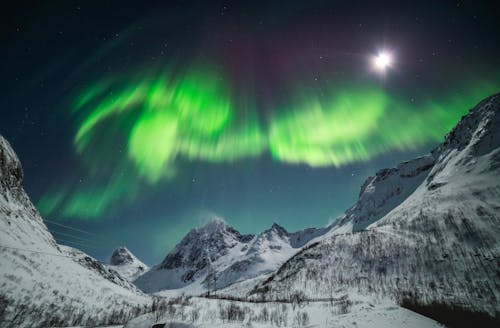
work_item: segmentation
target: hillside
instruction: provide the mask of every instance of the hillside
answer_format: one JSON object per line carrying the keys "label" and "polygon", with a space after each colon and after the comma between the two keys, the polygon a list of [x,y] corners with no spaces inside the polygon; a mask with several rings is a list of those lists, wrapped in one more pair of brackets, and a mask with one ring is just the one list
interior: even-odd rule
{"label": "hillside", "polygon": [[252,297],[284,298],[299,290],[305,292],[310,298],[331,297],[350,292],[380,297],[389,297],[399,303],[429,314],[454,310],[498,320],[500,315],[500,128],[500,95],[495,95],[483,101],[470,111],[445,138],[444,143],[422,158],[402,164],[393,169],[382,170],[366,181],[361,190],[358,202],[335,222],[329,236],[305,249],[291,258],[275,273],[253,290]]}
{"label": "hillside", "polygon": [[1,327],[36,327],[82,325],[94,325],[120,323],[142,312],[150,306],[150,298],[143,294],[113,271],[108,270],[89,256],[75,249],[59,246],[51,235],[40,216],[22,187],[23,174],[20,162],[7,141],[0,135],[0,315]]}

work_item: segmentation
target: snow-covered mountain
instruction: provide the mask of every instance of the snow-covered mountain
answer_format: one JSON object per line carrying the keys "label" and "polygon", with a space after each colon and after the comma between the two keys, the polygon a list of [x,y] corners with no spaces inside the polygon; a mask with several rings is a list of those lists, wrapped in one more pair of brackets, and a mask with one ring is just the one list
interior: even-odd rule
{"label": "snow-covered mountain", "polygon": [[496,95],[483,101],[470,111],[446,137],[443,143],[428,155],[402,164],[395,168],[382,170],[363,184],[358,202],[337,220],[324,238],[297,253],[264,282],[258,285],[253,292],[256,297],[283,298],[298,290],[305,292],[310,297],[329,297],[350,292],[362,293],[376,297],[389,297],[398,302],[419,308],[447,306],[489,315],[498,319],[500,314],[500,95]]}
{"label": "snow-covered mountain", "polygon": [[150,305],[150,298],[143,294],[113,271],[108,269],[91,257],[75,249],[59,246],[43,222],[38,212],[29,199],[22,186],[23,174],[20,162],[8,142],[0,135],[0,322],[2,327],[36,327],[86,325],[98,325],[121,322],[142,312]]}
{"label": "snow-covered mountain", "polygon": [[327,228],[318,229],[312,228],[294,233],[290,233],[276,223],[269,229],[257,235],[243,235],[220,219],[214,219],[202,227],[192,229],[170,253],[166,256],[164,260],[134,282],[139,288],[146,292],[155,292],[166,290],[183,288],[183,291],[196,293],[208,290],[220,289],[235,283],[273,272],[304,245],[313,239],[327,232]]}
{"label": "snow-covered mountain", "polygon": [[109,264],[105,266],[119,273],[119,275],[127,280],[127,281],[132,282],[139,276],[145,273],[150,268],[141,261],[124,246],[115,249],[112,254],[109,260]]}
{"label": "snow-covered mountain", "polygon": [[395,168],[384,169],[380,170],[372,177],[367,178],[361,188],[358,202],[350,208],[332,225],[337,228],[331,229],[332,233],[336,233],[362,230],[383,217],[412,194],[423,181],[433,166],[435,160],[433,156],[429,154],[413,160],[401,163]]}
{"label": "snow-covered mountain", "polygon": [[[220,219],[213,220],[202,227],[191,230],[163,261],[150,270],[124,247],[115,250],[108,265],[104,265],[81,251],[57,244],[22,187],[23,174],[20,162],[7,141],[0,136],[0,320],[2,327],[34,327],[84,325],[94,326],[121,322],[151,307],[151,299],[137,290],[130,280],[143,291],[166,293],[171,290],[197,293],[217,289],[232,290],[231,295],[241,297],[241,290],[250,290],[248,297],[259,299],[293,299],[294,295],[321,301],[332,308],[346,306],[346,299],[353,300],[350,306],[362,308],[362,313],[369,314],[379,305],[397,303],[420,309],[430,307],[447,311],[451,308],[479,313],[499,320],[500,311],[500,94],[480,102],[445,138],[444,142],[429,154],[401,164],[394,168],[381,170],[362,185],[358,201],[329,227],[290,233],[276,224],[258,235],[243,235]],[[214,307],[221,303],[199,298],[190,305],[194,314],[196,303]],[[308,311],[316,316],[324,308],[314,304]],[[377,313],[385,317],[392,306],[385,306]],[[263,313],[268,303],[255,306]],[[329,323],[337,323],[339,311]],[[400,315],[397,322],[408,323]],[[407,314],[399,308],[398,315]]]}
{"label": "snow-covered mountain", "polygon": [[90,270],[94,271],[106,279],[122,287],[133,291],[138,292],[136,286],[131,283],[128,279],[119,272],[110,266],[104,264],[85,253],[73,247],[65,245],[58,245],[60,250],[69,257],[73,258],[76,262]]}

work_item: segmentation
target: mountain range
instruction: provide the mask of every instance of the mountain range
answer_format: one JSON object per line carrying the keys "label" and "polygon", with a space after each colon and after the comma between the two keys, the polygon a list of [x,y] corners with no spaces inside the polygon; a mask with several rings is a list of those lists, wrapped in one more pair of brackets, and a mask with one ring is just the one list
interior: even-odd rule
{"label": "mountain range", "polygon": [[183,292],[200,293],[209,289],[221,289],[233,284],[273,272],[282,264],[309,242],[327,232],[329,228],[312,228],[290,234],[282,227],[275,223],[268,229],[257,235],[243,235],[221,219],[214,219],[202,227],[193,229],[175,247],[165,258],[162,262],[134,281],[139,288],[148,293],[157,292],[168,289],[182,289]]}
{"label": "mountain range", "polygon": [[20,162],[7,141],[0,135],[0,247],[2,254],[0,261],[0,321],[9,323],[8,327],[32,326],[34,316],[42,326],[71,325],[93,325],[118,323],[148,310],[152,304],[151,292],[158,296],[213,293],[223,297],[258,302],[293,299],[296,295],[309,300],[341,300],[347,295],[360,295],[374,301],[384,299],[444,321],[461,319],[463,315],[475,316],[486,322],[498,323],[500,312],[500,95],[494,95],[478,103],[445,137],[444,142],[426,155],[377,172],[361,186],[358,201],[327,227],[307,229],[292,233],[277,224],[258,234],[242,234],[221,219],[215,219],[200,227],[192,229],[165,257],[160,263],[150,268],[138,259],[125,247],[118,247],[105,264],[74,248],[57,244],[22,187],[23,174]]}
{"label": "mountain range", "polygon": [[[305,292],[308,298],[334,297],[352,292],[388,297],[399,303],[426,311],[433,306],[448,306],[486,314],[498,318],[500,311],[500,95],[495,95],[483,101],[467,114],[445,138],[443,143],[424,156],[399,164],[394,168],[382,169],[365,181],[361,188],[358,201],[328,227],[308,229],[291,234],[277,224],[257,235],[242,235],[223,221],[217,220],[190,232],[161,263],[135,281],[136,285],[147,293],[184,287],[182,291],[200,292],[204,288],[222,289],[222,293],[241,294],[244,288],[223,289],[228,286],[253,278],[252,283],[258,284],[246,295],[256,298],[283,299],[296,292]],[[197,286],[193,289],[185,289],[186,285]]]}

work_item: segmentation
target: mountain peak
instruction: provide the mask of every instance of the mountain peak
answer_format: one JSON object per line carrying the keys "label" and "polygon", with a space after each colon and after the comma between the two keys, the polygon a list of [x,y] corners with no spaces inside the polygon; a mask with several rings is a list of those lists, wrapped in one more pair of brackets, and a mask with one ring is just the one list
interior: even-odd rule
{"label": "mountain peak", "polygon": [[[498,131],[497,127],[500,120],[499,110],[500,106],[500,94],[496,94],[483,100],[466,115],[462,117],[460,121],[446,136],[442,148],[455,148],[459,150],[463,149],[469,144],[484,143],[487,135],[490,140],[486,141],[489,145],[488,150],[496,145],[493,141],[498,135]],[[474,147],[477,148],[486,148],[484,147]]]}
{"label": "mountain peak", "polygon": [[280,235],[288,235],[288,231],[283,227],[277,223],[275,222],[274,222],[271,227],[268,231],[274,231]]}
{"label": "mountain peak", "polygon": [[23,179],[23,173],[21,164],[16,154],[12,148],[9,142],[0,135],[0,179],[1,183],[8,187],[21,186]]}
{"label": "mountain peak", "polygon": [[118,272],[122,277],[131,282],[144,273],[150,268],[142,262],[129,250],[124,246],[120,246],[114,250],[110,258],[108,267],[109,267]]}
{"label": "mountain peak", "polygon": [[233,227],[229,225],[226,221],[221,218],[215,217],[209,221],[203,226],[192,229],[185,237],[180,244],[184,244],[189,243],[194,240],[200,240],[208,244],[224,240],[225,244],[232,244],[235,242],[247,242],[253,238],[253,235],[243,235],[237,230]]}
{"label": "mountain peak", "polygon": [[243,245],[253,239],[254,235],[243,235],[220,218],[214,218],[202,226],[191,230],[167,255],[162,262],[149,272],[139,278],[135,282],[143,291],[150,292],[158,291],[164,289],[174,289],[183,287],[206,275],[210,266],[222,257],[226,256],[234,249]]}
{"label": "mountain peak", "polygon": [[198,231],[205,231],[210,232],[224,230],[229,227],[230,227],[227,223],[226,221],[221,218],[217,217],[214,217],[204,225],[195,229]]}
{"label": "mountain peak", "polygon": [[114,250],[109,261],[111,265],[120,265],[133,262],[133,256],[131,252],[124,246],[120,246]]}

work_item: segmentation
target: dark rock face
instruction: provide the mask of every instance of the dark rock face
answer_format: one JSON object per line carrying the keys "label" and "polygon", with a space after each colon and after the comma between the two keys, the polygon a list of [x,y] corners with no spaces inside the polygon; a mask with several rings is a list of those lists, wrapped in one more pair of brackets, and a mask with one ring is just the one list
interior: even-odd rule
{"label": "dark rock face", "polygon": [[284,236],[288,236],[289,234],[287,230],[283,227],[276,223],[272,223],[274,224],[272,225],[270,231],[272,231],[276,232],[279,236],[283,237]]}
{"label": "dark rock face", "polygon": [[185,275],[185,281],[191,280],[195,273],[204,269],[211,262],[227,254],[229,249],[242,242],[244,243],[250,241],[254,235],[243,235],[233,228],[221,220],[214,220],[200,228],[192,229],[175,248],[171,253],[169,253],[159,266],[159,269],[166,269],[187,268],[195,270]]}
{"label": "dark rock face", "polygon": [[[23,172],[21,163],[8,141],[0,135],[0,197],[3,197],[5,201],[10,202],[10,201],[17,202],[22,205],[27,212],[30,212],[35,220],[41,221],[40,215],[35,207],[31,202],[28,196],[25,192],[22,185],[23,183]],[[13,216],[18,217],[19,214],[14,214],[11,212],[7,212],[7,216]],[[55,241],[50,237],[50,243],[56,245]]]}
{"label": "dark rock face", "polygon": [[111,256],[105,266],[111,270],[116,272],[122,277],[129,282],[133,282],[141,275],[149,269],[148,266],[143,263],[129,250],[124,246],[122,246],[117,248],[112,252]]}
{"label": "dark rock face", "polygon": [[110,264],[113,265],[120,265],[133,262],[133,258],[129,251],[124,247],[120,247],[116,249],[115,249],[111,256],[110,260]]}
{"label": "dark rock face", "polygon": [[0,135],[0,184],[3,189],[10,188],[21,188],[23,181],[23,172],[21,164],[15,153],[12,149],[8,141],[6,140]]}

